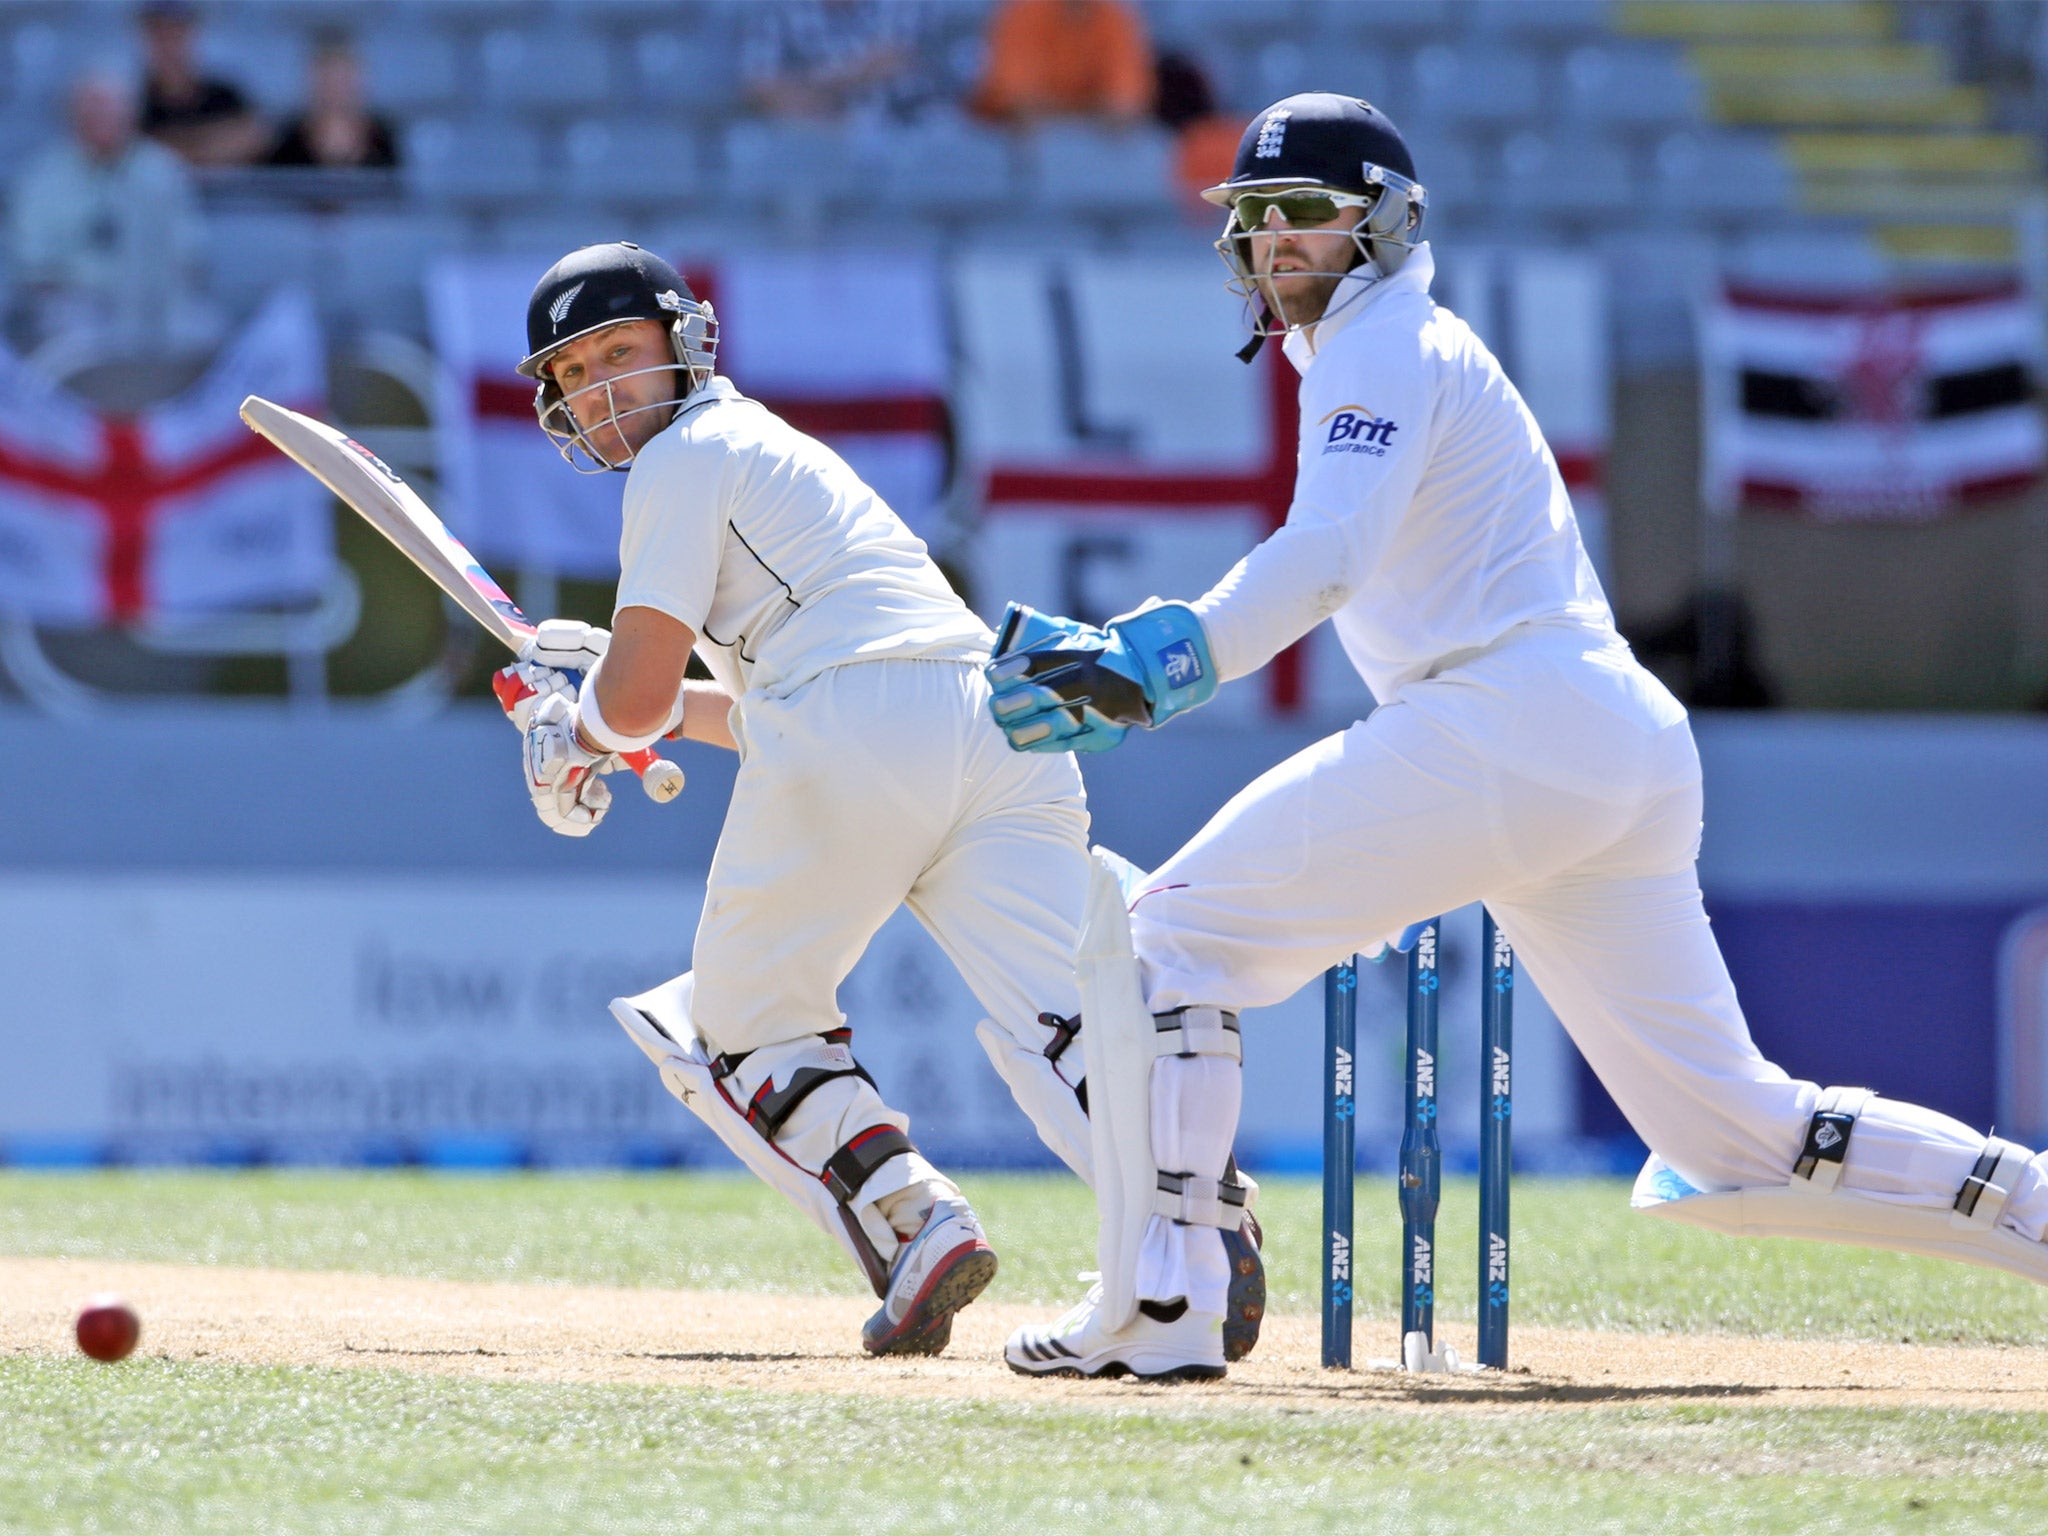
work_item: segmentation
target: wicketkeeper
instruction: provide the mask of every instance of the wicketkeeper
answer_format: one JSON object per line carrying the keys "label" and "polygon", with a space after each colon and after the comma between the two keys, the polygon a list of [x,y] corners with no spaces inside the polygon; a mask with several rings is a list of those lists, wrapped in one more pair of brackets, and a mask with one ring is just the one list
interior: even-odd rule
{"label": "wicketkeeper", "polygon": [[1099,628],[1012,607],[991,668],[994,714],[1015,747],[1030,754],[1101,750],[1200,704],[1328,619],[1380,707],[1253,781],[1127,901],[1107,871],[1098,873],[1080,950],[1100,1227],[1101,1288],[1054,1324],[1015,1333],[1007,1357],[1019,1371],[1220,1376],[1227,1265],[1216,1231],[1231,1219],[1216,1198],[1240,1111],[1238,1010],[1280,1002],[1334,963],[1432,915],[1484,900],[1582,1053],[1653,1153],[1634,1191],[1638,1208],[1728,1232],[1797,1236],[1947,1256],[2048,1282],[2048,1171],[2028,1151],[1907,1102],[1793,1080],[1756,1050],[1703,909],[1695,871],[1702,807],[1700,766],[1684,709],[1630,654],[1589,563],[1554,458],[1519,394],[1469,327],[1431,300],[1424,192],[1402,136],[1378,109],[1353,97],[1310,92],[1270,106],[1244,132],[1230,180],[1204,194],[1230,212],[1219,247],[1254,318],[1247,358],[1274,336],[1301,375],[1299,473],[1287,521],[1196,601],[1155,604]]}

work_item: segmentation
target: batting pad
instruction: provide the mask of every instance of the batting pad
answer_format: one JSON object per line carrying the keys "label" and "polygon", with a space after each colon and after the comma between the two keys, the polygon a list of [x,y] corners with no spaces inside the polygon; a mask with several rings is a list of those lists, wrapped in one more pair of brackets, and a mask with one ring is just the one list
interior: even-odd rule
{"label": "batting pad", "polygon": [[687,973],[637,996],[614,999],[609,1006],[613,1016],[660,1071],[665,1086],[718,1136],[745,1166],[792,1201],[847,1251],[867,1276],[878,1297],[885,1293],[888,1271],[901,1242],[872,1200],[889,1191],[864,1189],[857,1193],[870,1197],[858,1212],[840,1203],[821,1180],[776,1149],[730,1101],[714,1075],[712,1059],[691,1019],[694,973]]}

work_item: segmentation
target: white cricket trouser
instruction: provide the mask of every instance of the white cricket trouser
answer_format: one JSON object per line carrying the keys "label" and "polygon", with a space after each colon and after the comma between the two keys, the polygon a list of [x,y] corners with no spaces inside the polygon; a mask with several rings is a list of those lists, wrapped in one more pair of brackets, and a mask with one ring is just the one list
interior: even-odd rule
{"label": "white cricket trouser", "polygon": [[1013,753],[986,711],[987,686],[979,665],[941,660],[883,659],[832,667],[782,699],[749,694],[733,719],[743,758],[713,863],[695,946],[694,1016],[708,1043],[729,1054],[822,1034],[845,1024],[835,993],[880,927],[901,904],[909,904],[987,1011],[1032,1039],[1041,1010],[1069,1016],[1079,1010],[1072,956],[1090,875],[1084,790],[1072,757]]}
{"label": "white cricket trouser", "polygon": [[[1278,1003],[1335,962],[1418,921],[1483,899],[1573,1040],[1641,1138],[1698,1190],[1785,1185],[1820,1094],[1815,1084],[1793,1080],[1756,1051],[1703,907],[1694,869],[1701,822],[1700,766],[1683,710],[1621,643],[1563,625],[1531,625],[1395,697],[1352,728],[1315,744],[1256,779],[1148,880],[1132,918],[1148,1003],[1156,1012],[1190,1004],[1242,1008]],[[1983,1145],[1983,1137],[1948,1117],[1885,1099],[1882,1132],[1866,1125],[1843,1185],[1913,1205],[1948,1206]],[[2006,1206],[2005,1223],[2038,1240],[2048,1219],[2048,1183],[2038,1159]]]}

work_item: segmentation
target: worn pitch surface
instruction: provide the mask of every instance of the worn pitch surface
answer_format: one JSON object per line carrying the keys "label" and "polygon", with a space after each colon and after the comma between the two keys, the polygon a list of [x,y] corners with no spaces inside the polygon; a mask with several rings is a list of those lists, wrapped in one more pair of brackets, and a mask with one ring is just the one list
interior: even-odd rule
{"label": "worn pitch surface", "polygon": [[[1273,1316],[1257,1353],[1221,1383],[1179,1387],[1019,1378],[1001,1363],[1002,1338],[1019,1322],[1047,1317],[1049,1309],[987,1303],[961,1313],[950,1352],[937,1359],[875,1361],[858,1348],[858,1327],[870,1307],[859,1299],[519,1283],[494,1284],[217,1266],[0,1258],[0,1350],[13,1355],[67,1351],[78,1299],[101,1289],[124,1293],[143,1317],[142,1353],[176,1360],[396,1369],[506,1380],[606,1382],[953,1399],[1111,1402],[1144,1398],[1150,1407],[1237,1408],[1339,1413],[1416,1407],[1538,1411],[1563,1406],[1700,1401],[1782,1407],[1805,1405],[2048,1410],[2048,1352],[2041,1349],[1607,1333],[1531,1327],[1516,1330],[1514,1369],[1503,1377],[1413,1378],[1365,1369],[1347,1375],[1319,1369],[1315,1318]],[[1358,1359],[1394,1346],[1360,1328]]]}

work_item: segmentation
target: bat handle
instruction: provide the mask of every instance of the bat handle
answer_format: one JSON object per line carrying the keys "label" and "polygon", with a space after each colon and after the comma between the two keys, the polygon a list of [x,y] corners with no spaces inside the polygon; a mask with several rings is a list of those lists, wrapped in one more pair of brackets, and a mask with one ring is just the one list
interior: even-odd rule
{"label": "bat handle", "polygon": [[684,788],[685,778],[682,770],[673,762],[659,757],[652,748],[621,754],[622,760],[640,777],[643,789],[649,798],[659,803],[666,803],[676,798]]}

